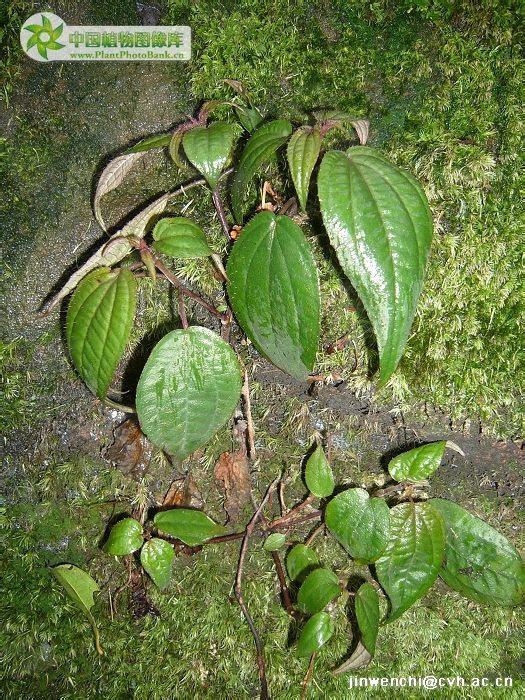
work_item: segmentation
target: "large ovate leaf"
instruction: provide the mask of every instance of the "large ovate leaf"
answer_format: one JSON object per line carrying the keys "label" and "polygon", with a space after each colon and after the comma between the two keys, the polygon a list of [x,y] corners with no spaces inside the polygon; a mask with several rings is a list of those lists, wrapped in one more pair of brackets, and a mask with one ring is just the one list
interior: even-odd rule
{"label": "large ovate leaf", "polygon": [[455,503],[442,499],[433,499],[429,502],[440,512],[444,519],[447,533],[446,540],[445,560],[438,575],[452,588],[468,598],[482,604],[509,606],[519,605],[525,602],[525,565],[519,553],[507,538],[482,520],[471,514]]}
{"label": "large ovate leaf", "polygon": [[388,470],[393,479],[399,482],[406,481],[419,481],[428,478],[440,465],[446,446],[446,441],[439,441],[417,447],[401,454],[391,459],[388,465]]}
{"label": "large ovate leaf", "polygon": [[75,604],[87,617],[92,627],[94,633],[96,649],[101,656],[103,651],[99,641],[99,632],[96,624],[90,609],[94,606],[94,593],[99,591],[99,586],[89,574],[81,569],[71,564],[61,564],[50,568],[51,573],[64,588],[68,596]]}
{"label": "large ovate leaf", "polygon": [[252,134],[243,151],[233,182],[231,192],[231,202],[235,219],[239,225],[242,221],[243,213],[242,207],[246,191],[251,180],[260,166],[272,156],[286,141],[292,132],[292,125],[286,120],[275,120],[262,125]]}
{"label": "large ovate leaf", "polygon": [[335,482],[332,470],[326,458],[323,448],[319,444],[308,459],[305,468],[305,479],[306,485],[311,493],[320,498],[324,498],[330,496],[333,492],[335,486]]}
{"label": "large ovate leaf", "polygon": [[287,159],[294,184],[302,210],[305,211],[308,194],[311,175],[315,166],[320,152],[321,142],[321,136],[318,128],[302,127],[293,134],[288,143],[287,150]]}
{"label": "large ovate leaf", "polygon": [[217,524],[201,511],[191,509],[177,508],[157,513],[154,517],[154,524],[160,530],[179,539],[189,546],[195,546],[200,545],[213,537],[223,534],[226,529],[222,526]]}
{"label": "large ovate leaf", "polygon": [[164,588],[170,581],[172,569],[172,564],[175,554],[172,546],[164,540],[157,538],[152,538],[146,542],[142,549],[140,554],[141,564],[154,582],[160,588]]}
{"label": "large ovate leaf", "polygon": [[315,361],[320,329],[320,305],[318,276],[314,258],[302,231],[288,216],[275,216],[272,212],[264,211],[257,214],[245,227],[232,249],[227,263],[228,291],[231,305],[239,324],[258,350],[280,369],[300,379],[304,379],[312,369]]}
{"label": "large ovate leaf", "polygon": [[307,621],[299,637],[296,654],[299,658],[308,657],[319,650],[331,637],[333,633],[333,625],[332,620],[329,614],[324,612],[318,612]]}
{"label": "large ovate leaf", "polygon": [[402,355],[410,331],[422,285],[432,234],[432,222],[430,210],[422,189],[413,177],[388,161],[374,149],[359,146],[349,149],[347,153],[333,151],[326,153],[321,164],[318,179],[318,190],[324,224],[341,266],[360,298],[373,327],[379,351],[381,383],[385,383],[395,370]]}
{"label": "large ovate leaf", "polygon": [[291,581],[301,581],[312,568],[318,566],[318,559],[315,551],[311,548],[303,544],[297,544],[289,552],[286,559],[286,567],[288,575]]}
{"label": "large ovate leaf", "polygon": [[222,425],[230,418],[240,397],[241,387],[240,367],[233,349],[215,333],[203,327],[191,327],[184,330],[175,330],[167,334],[154,348],[142,372],[137,388],[136,407],[142,430],[152,442],[181,461],[209,440]]}
{"label": "large ovate leaf", "polygon": [[215,122],[206,127],[198,126],[184,133],[182,140],[183,147],[187,158],[198,171],[203,174],[212,190],[216,188],[220,174],[227,164],[237,135],[237,130],[234,125],[224,122]]}
{"label": "large ovate leaf", "polygon": [[152,234],[155,242],[153,245],[155,251],[177,258],[183,259],[205,257],[212,255],[213,252],[208,245],[205,234],[201,227],[186,217],[167,217],[159,220],[155,226]]}
{"label": "large ovate leaf", "polygon": [[141,524],[134,518],[124,518],[116,523],[112,528],[108,538],[103,548],[106,553],[118,556],[124,556],[132,553],[140,548],[143,543],[143,529]]}
{"label": "large ovate leaf", "polygon": [[324,568],[317,568],[310,572],[304,580],[298,592],[297,599],[298,606],[301,611],[308,614],[314,614],[321,611],[329,603],[341,593],[338,578],[335,573],[328,569]]}
{"label": "large ovate leaf", "polygon": [[69,304],[66,323],[66,330],[68,345],[74,366],[91,391],[101,399],[105,397],[117,366],[124,352],[129,336],[135,313],[136,301],[136,284],[134,276],[129,270],[119,269],[112,271],[108,268],[100,268],[93,271],[80,282]]}
{"label": "large ovate leaf", "polygon": [[355,600],[355,610],[358,624],[364,646],[372,656],[375,654],[375,649],[379,625],[380,610],[379,607],[379,598],[376,589],[369,583],[367,582],[362,584],[356,593]]}
{"label": "large ovate leaf", "polygon": [[358,488],[352,488],[336,495],[328,504],[325,511],[325,522],[330,531],[353,558],[361,562],[373,562],[385,551],[390,535],[390,514],[388,506],[382,498],[370,498],[368,493],[364,489]]}
{"label": "large ovate leaf", "polygon": [[445,525],[439,511],[426,501],[421,503],[403,503],[391,509],[391,532],[387,549],[384,554],[375,564],[377,578],[390,599],[391,607],[388,621],[395,620],[415,602],[425,594],[437,578],[443,560],[445,549]]}

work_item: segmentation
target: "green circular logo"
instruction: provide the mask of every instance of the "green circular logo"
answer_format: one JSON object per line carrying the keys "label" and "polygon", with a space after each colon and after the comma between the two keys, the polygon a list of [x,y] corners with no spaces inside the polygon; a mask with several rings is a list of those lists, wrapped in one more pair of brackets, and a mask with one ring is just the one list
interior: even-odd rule
{"label": "green circular logo", "polygon": [[[57,41],[63,32],[64,28],[64,24],[59,17],[50,13],[42,13],[30,17],[23,25],[21,31],[21,42],[24,49],[30,56],[39,60],[49,60],[48,51],[54,51],[62,49],[66,46]],[[36,51],[40,57],[40,59],[35,55]]]}

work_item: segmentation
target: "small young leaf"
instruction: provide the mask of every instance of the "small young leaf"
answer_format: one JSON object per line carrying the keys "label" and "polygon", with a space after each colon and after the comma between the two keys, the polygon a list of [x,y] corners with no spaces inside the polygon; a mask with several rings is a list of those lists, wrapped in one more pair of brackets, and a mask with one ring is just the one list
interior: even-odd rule
{"label": "small young leaf", "polygon": [[338,668],[333,671],[333,675],[340,675],[346,672],[362,669],[369,665],[370,661],[372,660],[372,656],[361,642],[359,640],[356,648],[349,659],[344,662]]}
{"label": "small young leaf", "polygon": [[390,513],[391,523],[391,534],[386,552],[375,564],[377,578],[390,599],[392,609],[387,621],[394,621],[415,602],[425,594],[437,578],[443,560],[445,549],[445,527],[441,513],[428,502],[403,503],[391,509]]}
{"label": "small young leaf", "polygon": [[93,393],[101,399],[105,397],[115,371],[127,344],[135,314],[136,296],[136,285],[134,276],[129,270],[123,269],[112,271],[108,268],[100,268],[87,275],[78,286],[69,305],[66,323],[66,331],[69,348],[74,365],[82,378]]}
{"label": "small young leaf", "polygon": [[202,544],[211,538],[225,533],[225,528],[211,520],[206,514],[201,511],[191,509],[177,508],[172,510],[158,512],[154,517],[154,524],[160,530],[167,533],[172,536],[177,538],[189,546],[196,546]]}
{"label": "small young leaf", "polygon": [[355,609],[357,620],[362,637],[363,644],[372,656],[375,654],[375,649],[379,625],[380,610],[379,609],[379,598],[376,590],[370,583],[366,582],[361,585],[356,594],[355,599]]}
{"label": "small young leaf", "polygon": [[315,652],[319,650],[331,637],[333,633],[333,624],[330,615],[324,612],[318,612],[309,619],[302,630],[299,638],[296,655],[300,658],[305,657],[309,657]]}
{"label": "small young leaf", "polygon": [[318,559],[314,550],[303,544],[297,544],[289,552],[286,559],[286,567],[290,581],[301,581],[312,568],[318,565]]}
{"label": "small young leaf", "polygon": [[254,131],[262,122],[264,118],[260,112],[256,107],[250,107],[243,105],[234,105],[234,108],[240,123],[244,129],[250,133]]}
{"label": "small young leaf", "polygon": [[266,539],[264,543],[264,550],[271,552],[276,551],[283,547],[287,538],[284,534],[275,532],[269,535]]}
{"label": "small young leaf", "polygon": [[335,482],[333,474],[322,447],[318,445],[312,455],[308,458],[305,469],[305,478],[306,486],[312,494],[320,498],[324,498],[330,496],[333,492],[335,486]]}
{"label": "small young leaf", "polygon": [[216,188],[220,174],[227,164],[238,133],[234,125],[224,122],[214,122],[207,127],[201,126],[193,128],[185,133],[182,138],[183,148],[188,159],[199,172],[203,174],[212,190]]}
{"label": "small young leaf", "polygon": [[361,300],[374,329],[380,357],[380,381],[383,385],[395,370],[402,355],[412,324],[421,288],[432,236],[432,218],[424,193],[414,178],[388,161],[375,149],[359,146],[348,149],[347,154],[337,150],[326,153],[320,167],[318,179],[318,191],[324,225],[342,268]]}
{"label": "small young leaf", "polygon": [[227,264],[228,290],[231,305],[239,324],[258,350],[280,369],[300,379],[306,379],[315,362],[320,330],[320,310],[319,285],[316,265],[312,253],[301,229],[288,216],[276,216],[268,210],[257,214],[244,228],[241,235],[232,248]]}
{"label": "small young leaf", "polygon": [[329,602],[341,594],[338,577],[331,570],[323,568],[317,568],[310,572],[304,580],[299,590],[297,597],[298,608],[305,613],[310,614],[314,614],[324,609]]}
{"label": "small young leaf", "polygon": [[446,441],[440,441],[417,447],[394,457],[389,463],[388,470],[393,479],[399,482],[408,481],[419,481],[427,478],[436,471],[440,464],[446,447]]}
{"label": "small young leaf", "polygon": [[51,568],[52,574],[63,587],[69,597],[75,604],[87,617],[92,627],[94,633],[97,652],[102,655],[103,651],[99,641],[99,632],[94,619],[90,611],[94,604],[93,594],[99,590],[99,586],[89,574],[74,565],[68,564],[61,564]]}
{"label": "small young leaf", "polygon": [[175,330],[167,334],[154,348],[142,372],[137,388],[136,407],[142,430],[153,443],[182,461],[199,447],[206,443],[231,416],[240,397],[241,381],[239,362],[231,346],[210,330],[202,327],[191,327],[184,330]]}
{"label": "small young leaf", "polygon": [[172,546],[164,540],[157,538],[153,538],[146,542],[141,551],[140,557],[142,565],[153,581],[159,588],[163,588],[168,585],[171,577],[172,569],[172,564],[175,554]]}
{"label": "small young leaf", "polygon": [[201,227],[189,219],[184,217],[168,217],[159,220],[153,231],[153,238],[155,242],[152,247],[158,252],[177,258],[183,259],[205,257],[212,255],[213,252],[208,245],[205,234]]}
{"label": "small young leaf", "polygon": [[106,231],[106,225],[103,219],[100,205],[102,197],[110,192],[119,186],[136,163],[142,159],[146,151],[128,152],[113,159],[104,169],[98,181],[93,206],[96,219],[104,231]]}
{"label": "small young leaf", "polygon": [[325,513],[325,522],[330,531],[353,558],[362,562],[374,562],[385,550],[389,539],[390,529],[390,514],[388,506],[382,498],[370,498],[368,493],[364,489],[358,488],[352,488],[336,495],[328,504]]}
{"label": "small young leaf", "polygon": [[307,127],[301,127],[293,134],[288,143],[287,150],[287,159],[292,177],[302,210],[305,211],[308,194],[311,175],[315,166],[320,152],[321,140],[319,129]]}
{"label": "small young leaf", "polygon": [[441,499],[431,499],[430,504],[440,512],[444,519],[447,533],[446,538],[445,561],[438,575],[452,588],[468,598],[482,604],[508,606],[520,605],[525,602],[525,566],[519,553],[505,537],[482,520],[469,513],[455,503]]}
{"label": "small young leaf", "polygon": [[246,190],[251,180],[260,166],[266,161],[286,142],[292,131],[292,125],[286,120],[274,120],[259,127],[252,135],[248,141],[242,153],[238,168],[233,181],[231,193],[231,202],[235,219],[238,224],[242,223],[243,214],[242,207]]}
{"label": "small young leaf", "polygon": [[126,518],[117,522],[112,528],[108,538],[103,548],[106,553],[118,556],[122,556],[130,554],[139,549],[143,543],[143,529],[141,524],[134,518]]}
{"label": "small young leaf", "polygon": [[172,133],[164,133],[162,134],[156,134],[141,140],[135,145],[127,150],[126,154],[142,152],[164,147],[169,145],[172,138]]}

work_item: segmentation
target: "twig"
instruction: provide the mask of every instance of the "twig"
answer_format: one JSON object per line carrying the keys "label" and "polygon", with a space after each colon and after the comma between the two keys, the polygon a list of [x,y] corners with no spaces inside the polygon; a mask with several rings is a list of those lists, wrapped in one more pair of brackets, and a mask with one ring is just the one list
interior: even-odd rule
{"label": "twig", "polygon": [[212,193],[212,197],[213,203],[220,221],[224,233],[228,241],[231,241],[230,232],[230,228],[227,221],[224,209],[218,188],[216,188]]}
{"label": "twig", "polygon": [[316,510],[301,517],[288,520],[287,517],[278,519],[270,523],[267,528],[269,530],[279,530],[283,529],[288,530],[298,525],[313,519],[321,518],[322,514],[322,510]]}
{"label": "twig", "polygon": [[316,651],[311,656],[309,666],[306,674],[302,683],[303,687],[301,695],[301,700],[305,700],[306,698],[308,687],[311,680],[314,665],[316,656]]}
{"label": "twig", "polygon": [[285,577],[280,557],[277,551],[270,552],[271,553],[275,566],[281,590],[281,594],[284,605],[288,613],[292,618],[297,619],[300,617],[299,613],[294,609]]}
{"label": "twig", "polygon": [[296,514],[308,506],[314,501],[316,497],[311,493],[305,500],[293,508],[285,515],[278,519],[273,521],[270,525],[270,527],[275,527],[281,524],[286,525],[289,520],[293,518]]}
{"label": "twig", "polygon": [[324,528],[325,527],[324,523],[321,523],[310,535],[305,542],[306,547],[307,545],[308,547],[317,536]]}
{"label": "twig", "polygon": [[244,562],[250,538],[263,509],[266,504],[279,479],[275,479],[268,488],[264,497],[247,527],[243,539],[240,551],[239,560],[235,584],[235,595],[248,625],[252,633],[256,647],[261,691],[260,696],[261,700],[268,700],[268,692],[263,648],[261,640],[244,600],[242,593],[242,578]]}
{"label": "twig", "polygon": [[285,516],[287,512],[287,509],[284,496],[284,492],[286,484],[285,483],[283,479],[282,478],[279,484],[279,501],[281,513],[281,517]]}
{"label": "twig", "polygon": [[177,292],[178,294],[178,307],[179,315],[183,329],[188,329],[188,323],[185,306],[184,301],[183,291],[179,288]]}
{"label": "twig", "polygon": [[373,492],[373,497],[382,497],[401,491],[405,490],[408,486],[413,485],[407,481],[392,485],[383,489]]}
{"label": "twig", "polygon": [[251,410],[251,403],[249,389],[248,373],[245,369],[244,374],[244,380],[242,390],[242,394],[245,406],[245,414],[247,425],[248,442],[249,452],[249,456],[253,461],[256,457],[255,444],[255,433]]}

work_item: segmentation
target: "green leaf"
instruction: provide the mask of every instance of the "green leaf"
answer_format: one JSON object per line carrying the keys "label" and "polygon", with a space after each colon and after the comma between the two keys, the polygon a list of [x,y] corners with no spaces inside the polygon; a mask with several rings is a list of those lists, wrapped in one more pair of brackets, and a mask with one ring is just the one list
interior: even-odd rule
{"label": "green leaf", "polygon": [[420,446],[403,453],[393,458],[389,463],[388,470],[393,479],[399,482],[408,481],[419,481],[427,478],[436,471],[440,464],[446,447],[446,441],[440,441]]}
{"label": "green leaf", "polygon": [[155,241],[153,248],[158,252],[177,258],[183,259],[205,257],[212,255],[213,252],[208,245],[205,234],[201,227],[189,219],[184,217],[167,217],[159,220],[153,231],[153,238]]}
{"label": "green leaf", "polygon": [[296,655],[299,657],[309,657],[315,652],[319,650],[331,637],[333,633],[333,624],[330,615],[324,612],[318,612],[309,619],[302,630],[299,638]]}
{"label": "green leaf", "polygon": [[525,602],[525,566],[519,553],[505,537],[485,522],[469,513],[455,503],[441,499],[433,499],[429,502],[440,512],[444,519],[447,533],[446,538],[445,561],[438,575],[452,588],[468,598],[482,604],[509,606],[519,605]]}
{"label": "green leaf", "polygon": [[318,565],[318,559],[314,550],[303,544],[297,544],[289,552],[286,559],[286,567],[290,581],[301,581],[312,568]]}
{"label": "green leaf", "polygon": [[142,565],[153,581],[159,588],[163,588],[168,585],[171,577],[172,569],[172,564],[175,554],[172,546],[164,540],[157,538],[153,538],[145,543],[141,551],[140,557]]}
{"label": "green leaf", "polygon": [[99,632],[94,619],[90,611],[94,604],[94,593],[99,591],[99,586],[89,574],[74,565],[68,564],[63,564],[51,567],[51,573],[64,588],[68,596],[82,612],[86,615],[92,627],[94,633],[96,649],[101,656],[103,651],[99,641]]}
{"label": "green leaf", "polygon": [[233,349],[215,333],[203,327],[191,327],[185,330],[175,330],[167,334],[154,348],[143,370],[137,386],[136,407],[142,430],[153,443],[181,461],[207,442],[231,416],[240,398],[241,380],[239,363]]}
{"label": "green leaf", "polygon": [[189,546],[195,546],[200,545],[213,537],[223,534],[227,530],[222,526],[217,524],[201,511],[191,509],[178,508],[159,512],[154,517],[154,525],[160,530],[167,533],[172,536],[177,538]]}
{"label": "green leaf", "polygon": [[352,488],[336,495],[328,504],[325,513],[325,522],[331,532],[350,555],[355,559],[361,562],[373,562],[385,551],[390,535],[390,514],[388,506],[382,498],[370,498],[368,493],[364,489],[358,488]]}
{"label": "green leaf", "polygon": [[263,546],[265,550],[271,552],[276,551],[283,547],[287,538],[284,534],[275,532],[269,535],[266,539]]}
{"label": "green leaf", "polygon": [[313,614],[321,611],[330,602],[335,598],[340,595],[341,591],[338,578],[331,570],[324,568],[317,568],[309,573],[304,580],[299,590],[297,597],[298,606],[301,611],[308,614]]}
{"label": "green leaf", "polygon": [[124,518],[116,523],[112,528],[108,538],[103,548],[106,553],[118,556],[122,556],[130,554],[139,549],[144,542],[142,525],[135,518]]}
{"label": "green leaf", "polygon": [[311,251],[302,231],[288,216],[275,216],[272,212],[265,211],[257,214],[245,227],[232,249],[227,262],[228,290],[231,305],[239,324],[258,350],[280,369],[300,379],[304,379],[312,369],[315,361],[320,331],[320,311],[319,284],[316,265]]}
{"label": "green leaf", "polygon": [[126,154],[137,153],[164,147],[169,146],[172,138],[172,134],[168,132],[169,133],[158,134],[151,136],[140,141],[124,153]]}
{"label": "green leaf", "polygon": [[307,127],[303,127],[296,130],[288,142],[287,151],[287,159],[292,177],[302,210],[305,211],[308,194],[311,175],[315,166],[320,152],[321,140],[319,129]]}
{"label": "green leaf", "polygon": [[377,591],[370,583],[366,582],[361,585],[356,594],[355,599],[355,611],[364,646],[373,657],[375,653],[376,642],[379,626],[379,619],[380,615],[379,604],[379,597]]}
{"label": "green leaf", "polygon": [[347,153],[336,151],[328,152],[321,163],[318,180],[318,190],[324,224],[341,266],[362,301],[375,333],[380,359],[380,381],[383,385],[395,370],[403,352],[411,327],[421,288],[432,235],[432,218],[424,193],[413,177],[389,162],[373,149],[359,146],[349,149]]}
{"label": "green leaf", "polygon": [[391,609],[388,621],[394,621],[415,602],[425,594],[435,581],[443,560],[445,549],[445,525],[439,512],[428,502],[420,503],[403,503],[390,510],[391,526],[391,536],[386,552],[375,564],[377,578],[390,599]]}
{"label": "green leaf", "polygon": [[136,284],[134,276],[128,269],[118,269],[113,271],[103,266],[93,271],[79,283],[68,307],[66,326],[67,341],[73,363],[82,378],[91,391],[101,399],[105,398],[116,368],[124,352],[130,333],[135,314],[136,300]]}
{"label": "green leaf", "polygon": [[216,188],[219,176],[228,163],[233,146],[238,134],[235,126],[225,122],[214,122],[207,127],[201,126],[196,127],[184,133],[182,140],[183,148],[188,159],[199,172],[203,174],[212,190]]}
{"label": "green leaf", "polygon": [[335,482],[333,474],[322,447],[318,445],[312,455],[308,458],[305,469],[305,478],[306,486],[312,494],[320,498],[324,498],[330,496],[333,492],[335,486]]}
{"label": "green leaf", "polygon": [[286,141],[292,132],[292,125],[286,120],[275,120],[262,125],[254,132],[246,144],[240,159],[238,168],[233,181],[231,192],[231,200],[234,216],[237,223],[242,223],[243,214],[242,207],[246,191],[249,184],[259,167],[273,155]]}
{"label": "green leaf", "polygon": [[255,107],[250,107],[243,105],[234,105],[235,112],[243,128],[250,133],[254,131],[263,121],[263,117],[259,110]]}

